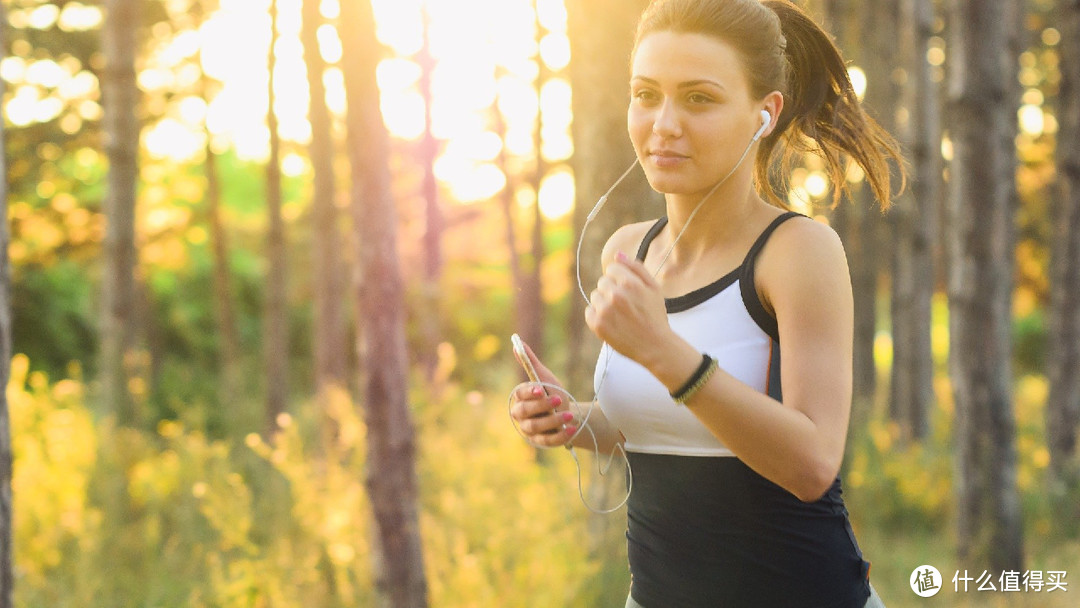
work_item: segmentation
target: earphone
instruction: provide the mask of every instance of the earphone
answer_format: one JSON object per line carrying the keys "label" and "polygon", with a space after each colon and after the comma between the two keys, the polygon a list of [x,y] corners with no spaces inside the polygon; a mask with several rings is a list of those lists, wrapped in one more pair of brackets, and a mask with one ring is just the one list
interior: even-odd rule
{"label": "earphone", "polygon": [[756,132],[751,141],[755,142],[761,137],[771,124],[772,118],[768,110],[763,109],[759,112],[762,119],[762,124],[758,131]]}

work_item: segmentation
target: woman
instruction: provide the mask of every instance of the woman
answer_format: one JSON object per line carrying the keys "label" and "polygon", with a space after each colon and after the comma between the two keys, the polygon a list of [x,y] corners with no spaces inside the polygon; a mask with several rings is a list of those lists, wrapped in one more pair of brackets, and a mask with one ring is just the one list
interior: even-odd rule
{"label": "woman", "polygon": [[[626,607],[857,607],[882,605],[869,584],[869,567],[856,542],[841,495],[839,476],[849,419],[852,385],[853,306],[849,274],[841,242],[829,226],[788,211],[768,180],[791,151],[806,151],[812,138],[834,184],[843,188],[848,157],[861,166],[883,209],[890,203],[889,161],[901,161],[895,141],[860,109],[843,61],[829,37],[796,6],[785,0],[655,0],[640,18],[632,60],[627,130],[650,185],[666,196],[666,214],[661,220],[623,226],[610,237],[602,252],[603,275],[591,295],[584,321],[605,344],[596,373],[598,410],[587,421],[603,449],[623,442],[635,481],[628,505],[628,551],[633,583]],[[513,391],[511,414],[530,442],[545,446],[586,443],[576,439],[577,424],[558,395],[526,383]],[[529,357],[545,382],[559,383],[529,350]],[[754,153],[754,164],[741,162]]]}

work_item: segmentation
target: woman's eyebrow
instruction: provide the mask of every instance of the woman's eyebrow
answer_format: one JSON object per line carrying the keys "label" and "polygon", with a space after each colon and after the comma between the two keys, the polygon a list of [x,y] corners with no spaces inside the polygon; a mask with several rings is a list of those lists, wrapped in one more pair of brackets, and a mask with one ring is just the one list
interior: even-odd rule
{"label": "woman's eyebrow", "polygon": [[[723,85],[716,81],[708,79],[696,79],[677,84],[679,89],[690,88],[704,84],[712,85],[720,89],[726,89]],[[630,80],[635,81],[641,81],[654,86],[659,86],[660,84],[657,80],[643,76],[636,75]]]}

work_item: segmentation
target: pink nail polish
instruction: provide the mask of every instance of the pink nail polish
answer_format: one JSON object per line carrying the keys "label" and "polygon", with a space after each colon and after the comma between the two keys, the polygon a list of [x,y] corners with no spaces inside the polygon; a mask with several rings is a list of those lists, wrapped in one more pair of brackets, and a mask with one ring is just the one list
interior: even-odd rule
{"label": "pink nail polish", "polygon": [[543,391],[541,387],[537,386],[538,387],[533,387],[532,392],[533,396],[539,396],[543,394]]}
{"label": "pink nail polish", "polygon": [[554,396],[551,401],[551,402],[554,407],[558,407],[562,404],[562,400],[560,396]]}
{"label": "pink nail polish", "polygon": [[577,432],[577,427],[572,425],[566,425],[565,429],[568,435],[572,436],[573,435]]}
{"label": "pink nail polish", "polygon": [[562,419],[564,422],[568,422],[572,420],[573,420],[574,415],[570,412],[563,412],[562,415]]}

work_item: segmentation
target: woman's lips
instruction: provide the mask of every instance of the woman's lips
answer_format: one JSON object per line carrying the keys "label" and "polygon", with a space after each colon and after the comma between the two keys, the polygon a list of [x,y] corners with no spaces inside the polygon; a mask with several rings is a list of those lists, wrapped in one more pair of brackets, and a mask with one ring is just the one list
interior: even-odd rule
{"label": "woman's lips", "polygon": [[675,167],[690,157],[668,150],[655,150],[650,152],[650,157],[655,165],[662,168]]}

